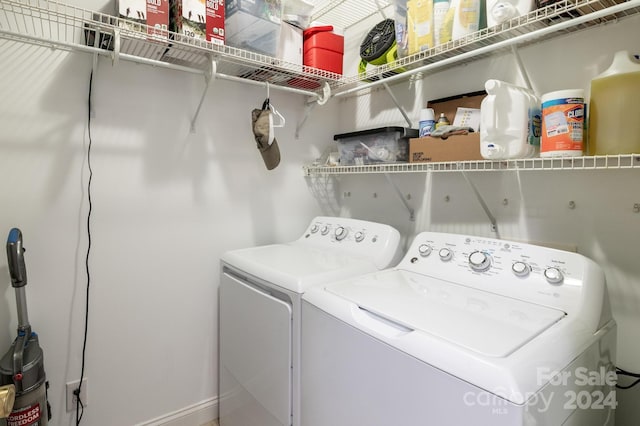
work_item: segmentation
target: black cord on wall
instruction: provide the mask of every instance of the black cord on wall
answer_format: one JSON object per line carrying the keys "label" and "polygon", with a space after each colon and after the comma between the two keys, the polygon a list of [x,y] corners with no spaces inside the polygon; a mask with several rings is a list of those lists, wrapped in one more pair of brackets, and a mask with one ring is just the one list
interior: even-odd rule
{"label": "black cord on wall", "polygon": [[632,377],[636,378],[636,379],[632,384],[625,386],[617,384],[616,383],[616,388],[623,390],[629,389],[635,386],[639,383],[640,383],[640,374],[626,371],[617,367],[616,366],[616,371],[617,375]]}
{"label": "black cord on wall", "polygon": [[76,398],[76,426],[80,425],[83,416],[84,406],[81,396],[81,392],[84,375],[86,354],[89,315],[90,285],[91,278],[89,266],[89,259],[91,248],[91,216],[92,210],[91,187],[93,173],[91,165],[91,150],[92,144],[91,131],[92,97],[93,69],[90,74],[89,82],[88,101],[88,115],[87,119],[88,137],[87,162],[89,173],[87,186],[88,208],[86,227],[87,231],[88,243],[85,261],[85,266],[87,279],[86,288],[85,315],[84,333],[82,351],[81,368],[80,379],[78,388],[73,391]]}

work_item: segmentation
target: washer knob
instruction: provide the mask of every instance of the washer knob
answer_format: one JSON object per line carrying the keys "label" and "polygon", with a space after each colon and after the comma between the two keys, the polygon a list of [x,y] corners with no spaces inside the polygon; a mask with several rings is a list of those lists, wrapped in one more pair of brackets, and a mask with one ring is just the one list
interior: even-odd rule
{"label": "washer knob", "polygon": [[528,264],[524,262],[520,261],[517,261],[512,264],[512,270],[515,275],[519,277],[524,277],[528,276],[531,270]]}
{"label": "washer knob", "polygon": [[324,225],[321,230],[321,234],[323,235],[327,235],[329,231],[329,227],[328,225]]}
{"label": "washer knob", "polygon": [[547,281],[551,284],[561,284],[564,278],[562,273],[558,268],[554,267],[549,267],[551,268],[547,268],[544,272],[544,275]]}
{"label": "washer knob", "polygon": [[357,231],[355,235],[355,240],[356,242],[360,242],[364,240],[365,236],[364,232],[360,231]]}
{"label": "washer knob", "polygon": [[336,240],[340,241],[344,239],[347,235],[348,234],[348,230],[345,228],[341,226],[338,226],[334,232]]}
{"label": "washer knob", "polygon": [[481,272],[485,271],[489,269],[491,265],[491,260],[489,256],[483,252],[479,251],[475,251],[469,255],[469,265],[474,271]]}
{"label": "washer knob", "polygon": [[426,244],[421,244],[418,248],[418,249],[420,256],[425,257],[429,256],[431,254],[432,250],[431,246],[430,246]]}
{"label": "washer knob", "polygon": [[451,250],[447,248],[443,248],[439,250],[439,256],[442,261],[448,261],[452,259],[453,254]]}
{"label": "washer knob", "polygon": [[319,226],[317,224],[313,224],[311,228],[310,229],[311,233],[315,233],[319,230]]}

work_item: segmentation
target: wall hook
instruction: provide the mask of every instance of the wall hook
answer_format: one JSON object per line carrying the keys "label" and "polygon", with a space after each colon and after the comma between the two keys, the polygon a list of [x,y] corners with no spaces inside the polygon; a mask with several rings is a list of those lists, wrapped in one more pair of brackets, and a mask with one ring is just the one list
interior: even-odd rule
{"label": "wall hook", "polygon": [[331,96],[331,88],[328,82],[325,81],[323,86],[322,95],[323,96],[318,96],[317,103],[319,105],[323,105],[328,101]]}

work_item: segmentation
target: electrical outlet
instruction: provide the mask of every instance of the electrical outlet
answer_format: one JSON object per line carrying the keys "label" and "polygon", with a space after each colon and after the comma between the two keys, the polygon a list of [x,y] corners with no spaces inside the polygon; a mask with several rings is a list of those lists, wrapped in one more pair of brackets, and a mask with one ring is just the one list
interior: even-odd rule
{"label": "electrical outlet", "polygon": [[[73,412],[76,408],[77,399],[73,392],[78,388],[79,382],[81,381],[77,380],[72,382],[68,382],[66,385],[66,412]],[[87,407],[88,403],[87,384],[87,377],[83,378],[80,396],[81,401],[84,407]]]}

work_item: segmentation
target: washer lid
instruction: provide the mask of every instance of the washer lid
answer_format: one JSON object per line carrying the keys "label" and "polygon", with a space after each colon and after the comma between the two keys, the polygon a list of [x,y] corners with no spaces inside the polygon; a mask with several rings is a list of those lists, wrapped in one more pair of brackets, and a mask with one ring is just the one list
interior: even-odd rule
{"label": "washer lid", "polygon": [[339,250],[316,247],[295,243],[277,244],[230,251],[222,255],[222,261],[244,272],[291,291],[298,293],[303,293],[311,286],[353,277],[378,270],[372,259],[351,255]]}
{"label": "washer lid", "polygon": [[348,281],[327,285],[326,290],[357,305],[361,308],[385,319],[399,324],[412,330],[418,330],[467,349],[490,357],[506,357],[531,340],[565,316],[562,311],[483,291],[419,274],[400,270],[389,270]]}

